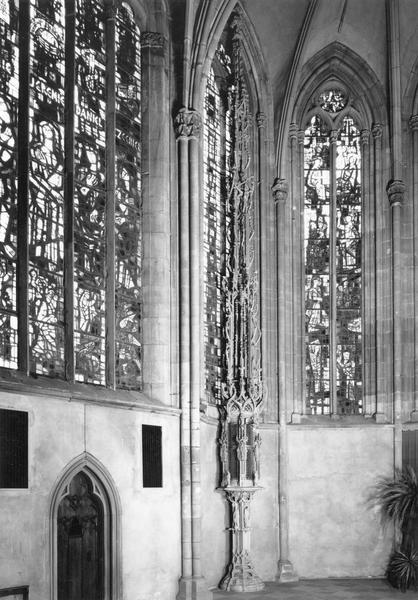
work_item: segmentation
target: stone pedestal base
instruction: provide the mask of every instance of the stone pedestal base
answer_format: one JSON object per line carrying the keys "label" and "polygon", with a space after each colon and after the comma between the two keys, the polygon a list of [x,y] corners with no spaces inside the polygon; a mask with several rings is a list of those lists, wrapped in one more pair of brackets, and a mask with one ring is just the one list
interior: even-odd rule
{"label": "stone pedestal base", "polygon": [[373,416],[374,419],[376,423],[387,423],[387,419],[385,414],[383,413],[376,412]]}
{"label": "stone pedestal base", "polygon": [[276,581],[282,583],[298,581],[300,579],[297,575],[291,562],[289,561],[279,561],[278,566],[278,574],[276,577]]}
{"label": "stone pedestal base", "polygon": [[225,488],[226,495],[231,504],[232,514],[232,526],[230,529],[232,533],[232,559],[228,567],[227,573],[219,584],[219,588],[226,591],[249,592],[260,591],[265,587],[263,582],[255,572],[250,556],[250,534],[251,530],[250,521],[250,504],[253,494],[260,488],[254,487],[240,487],[238,486]]}
{"label": "stone pedestal base", "polygon": [[264,589],[265,585],[255,572],[252,566],[248,553],[244,552],[241,556],[235,557],[228,569],[228,573],[224,577],[219,585],[220,589],[233,592],[252,592]]}
{"label": "stone pedestal base", "polygon": [[213,594],[208,588],[204,577],[182,577],[179,581],[179,591],[176,597],[176,600],[213,600]]}

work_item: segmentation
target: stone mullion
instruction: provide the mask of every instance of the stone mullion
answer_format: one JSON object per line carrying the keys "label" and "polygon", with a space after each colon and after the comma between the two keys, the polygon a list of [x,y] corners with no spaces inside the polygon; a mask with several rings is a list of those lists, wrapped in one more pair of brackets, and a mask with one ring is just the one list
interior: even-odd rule
{"label": "stone mullion", "polygon": [[65,122],[64,145],[65,149],[64,164],[64,212],[63,216],[64,224],[64,334],[65,379],[73,383],[75,376],[74,345],[74,150],[75,144],[74,123],[75,69],[75,55],[76,21],[74,0],[66,3],[66,30],[65,53]]}
{"label": "stone mullion", "polygon": [[369,144],[370,130],[362,130],[360,138],[361,142],[362,188],[361,194],[362,200],[362,250],[361,278],[362,284],[362,329],[364,333],[363,340],[363,370],[362,379],[364,383],[363,396],[363,414],[374,415],[376,408],[375,403],[376,391],[375,381],[376,377],[375,334],[375,297],[374,293],[375,287],[375,259],[373,241],[374,236],[373,217],[374,212],[370,195],[370,148]]}
{"label": "stone mullion", "polygon": [[30,370],[29,357],[29,327],[28,274],[28,266],[29,256],[28,245],[29,223],[29,174],[30,170],[29,143],[30,134],[29,127],[30,79],[30,0],[24,0],[19,7],[19,92],[18,115],[18,138],[17,142],[18,158],[18,172],[17,245],[18,249],[17,258],[17,301],[18,323],[18,368],[28,376]]}
{"label": "stone mullion", "polygon": [[418,211],[417,207],[418,197],[418,115],[413,115],[410,119],[409,123],[412,134],[412,195],[413,217],[413,268],[414,276],[413,285],[415,302],[414,303],[414,362],[415,366],[414,377],[414,395],[413,410],[411,416],[411,420],[418,421],[418,308],[417,304],[418,294]]}
{"label": "stone mullion", "polygon": [[330,402],[330,415],[336,417],[338,413],[337,398],[337,345],[338,341],[337,336],[337,310],[336,291],[337,287],[336,268],[336,153],[337,131],[331,131],[330,138],[330,222],[329,226],[330,236],[329,263],[330,312],[329,327],[329,380]]}
{"label": "stone mullion", "polygon": [[106,20],[106,204],[106,260],[105,264],[106,282],[106,312],[105,317],[106,337],[106,386],[115,390],[115,329],[116,325],[115,312],[115,292],[116,288],[115,279],[115,202],[116,180],[115,174],[116,152],[115,144],[116,134],[116,79],[115,68],[116,62],[115,31],[116,9],[112,6],[108,6]]}

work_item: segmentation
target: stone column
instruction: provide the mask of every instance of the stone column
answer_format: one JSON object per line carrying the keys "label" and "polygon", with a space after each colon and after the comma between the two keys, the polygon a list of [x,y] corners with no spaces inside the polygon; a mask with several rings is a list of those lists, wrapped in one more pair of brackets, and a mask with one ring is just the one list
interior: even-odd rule
{"label": "stone column", "polygon": [[169,136],[171,123],[169,119],[167,64],[167,47],[163,36],[157,32],[143,31],[141,35],[141,76],[145,93],[141,97],[142,113],[142,129],[141,134],[143,149],[141,160],[142,195],[144,200],[142,209],[143,229],[142,287],[143,301],[141,320],[143,344],[143,391],[151,399],[167,404],[170,398],[170,303],[168,299],[171,293],[170,276],[170,190],[169,186],[170,160]]}
{"label": "stone column", "polygon": [[292,328],[293,350],[293,396],[292,423],[299,423],[303,414],[305,365],[304,328],[304,303],[303,286],[304,274],[303,270],[304,262],[304,246],[303,207],[304,197],[301,188],[301,163],[300,140],[300,132],[294,123],[290,128],[290,154],[291,164],[292,240],[291,246],[292,264]]}
{"label": "stone column", "polygon": [[402,464],[402,399],[401,395],[402,383],[401,379],[402,375],[402,362],[401,358],[402,338],[402,321],[401,317],[402,309],[402,273],[401,250],[401,210],[404,199],[405,185],[401,180],[392,180],[387,187],[387,192],[392,212],[392,289],[393,311],[393,391],[394,423],[395,427],[394,436],[394,446],[395,467],[401,468]]}
{"label": "stone column", "polygon": [[182,410],[181,419],[181,506],[182,536],[182,576],[180,580],[177,600],[211,600],[212,594],[208,589],[201,571],[201,508],[200,485],[200,429],[199,396],[200,344],[199,311],[199,261],[200,247],[199,224],[199,138],[201,126],[200,117],[196,111],[181,108],[175,119],[178,153],[179,206],[180,324],[180,406]]}
{"label": "stone column", "polygon": [[379,175],[382,171],[382,124],[375,124],[371,131],[373,139],[373,159],[372,169],[374,173],[374,202],[375,224],[375,238],[374,242],[375,254],[374,260],[375,264],[376,329],[375,333],[376,339],[376,400],[375,417],[378,422],[384,420],[387,408],[388,394],[387,351],[388,353],[386,334],[386,312],[384,308],[386,268],[384,263],[383,242],[384,222],[382,198],[384,193],[381,179]]}
{"label": "stone column", "polygon": [[414,401],[413,410],[410,417],[412,421],[418,422],[418,308],[417,304],[418,298],[418,209],[416,204],[418,201],[418,115],[412,115],[409,121],[409,125],[412,133],[412,192],[413,218],[414,268],[414,305],[415,339],[415,370]]}
{"label": "stone column", "polygon": [[276,204],[276,218],[278,238],[278,347],[279,358],[278,363],[279,395],[279,488],[279,553],[278,572],[276,579],[281,582],[296,581],[298,578],[289,559],[289,523],[287,497],[288,493],[288,485],[287,476],[288,466],[287,443],[287,414],[286,391],[286,343],[285,328],[286,324],[285,287],[284,283],[286,272],[285,239],[286,233],[286,202],[288,194],[288,183],[283,179],[276,179],[272,187],[273,198]]}

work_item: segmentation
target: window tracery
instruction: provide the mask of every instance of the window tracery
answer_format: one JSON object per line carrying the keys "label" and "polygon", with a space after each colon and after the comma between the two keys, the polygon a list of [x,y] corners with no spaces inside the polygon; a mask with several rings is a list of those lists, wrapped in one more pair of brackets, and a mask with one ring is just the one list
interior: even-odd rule
{"label": "window tracery", "polygon": [[[338,120],[338,114],[347,106],[348,96],[343,90],[331,89],[319,95],[319,103],[305,130],[304,152],[305,204],[304,211],[305,247],[305,329],[306,351],[306,400],[308,410],[315,414],[329,414],[334,406],[339,414],[357,414],[362,412],[362,223],[361,162],[360,132],[353,117],[346,112]],[[326,115],[334,117],[331,121]]]}
{"label": "window tracery", "polygon": [[[0,366],[51,376],[138,390],[141,383],[141,338],[140,331],[141,275],[140,86],[140,36],[131,7],[123,1],[119,4],[110,20],[103,0],[78,0],[74,2],[31,0],[26,9],[14,0],[1,0],[0,5],[1,51],[0,110],[1,199],[0,204],[0,326]],[[116,323],[106,314],[107,290],[115,290]],[[27,291],[27,311],[17,305],[18,288],[23,285]],[[28,237],[18,235],[18,214],[27,223]],[[24,345],[25,329],[28,333],[28,345],[24,360],[18,358],[18,348]],[[113,118],[112,105],[116,106],[116,128],[111,136],[107,124]],[[29,80],[19,70],[26,60],[29,67]],[[20,145],[29,147],[27,160],[18,149],[18,136]],[[16,183],[26,173],[29,189]],[[28,107],[27,121],[18,109],[19,105]],[[18,255],[27,252],[28,260],[22,259],[19,275]],[[109,248],[114,248],[113,265],[109,268]],[[106,332],[110,330],[114,344],[106,343]],[[29,43],[22,33],[29,24]],[[107,184],[110,177],[116,182],[111,190]],[[108,226],[109,214],[115,227]]]}

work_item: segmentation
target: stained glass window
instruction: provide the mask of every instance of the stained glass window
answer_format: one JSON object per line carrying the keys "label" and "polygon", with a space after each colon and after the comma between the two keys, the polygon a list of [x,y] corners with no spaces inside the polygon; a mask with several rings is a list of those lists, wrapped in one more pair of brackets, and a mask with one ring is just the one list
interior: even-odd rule
{"label": "stained glass window", "polygon": [[232,87],[231,74],[231,55],[221,43],[216,54],[215,59],[207,80],[204,109],[204,155],[205,159],[204,184],[204,245],[206,265],[204,270],[205,302],[204,346],[205,350],[205,389],[209,402],[216,402],[220,400],[222,375],[222,358],[225,351],[225,339],[223,334],[224,318],[224,297],[223,282],[225,275],[229,241],[226,234],[230,218],[227,207],[226,199],[231,186],[232,168],[231,169],[232,151],[231,141],[233,133],[231,111],[229,104]]}
{"label": "stained glass window", "polygon": [[133,11],[126,2],[119,3],[113,20],[108,18],[113,9],[102,0],[32,0],[19,6],[18,0],[0,0],[1,60],[0,87],[0,286],[0,367],[18,368],[28,372],[98,384],[137,389],[141,383],[141,346],[140,323],[141,289],[141,199],[140,164],[141,109],[140,36]]}
{"label": "stained glass window", "polygon": [[[305,132],[304,146],[305,200],[304,216],[305,238],[305,317],[307,409],[315,414],[327,414],[333,411],[342,414],[357,414],[362,412],[362,323],[361,304],[362,298],[361,275],[361,156],[359,131],[351,117],[344,118],[337,131],[332,133],[318,114],[312,118]],[[323,109],[333,112],[326,104]]]}

